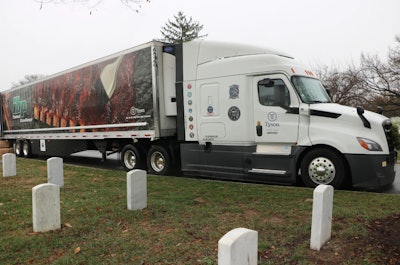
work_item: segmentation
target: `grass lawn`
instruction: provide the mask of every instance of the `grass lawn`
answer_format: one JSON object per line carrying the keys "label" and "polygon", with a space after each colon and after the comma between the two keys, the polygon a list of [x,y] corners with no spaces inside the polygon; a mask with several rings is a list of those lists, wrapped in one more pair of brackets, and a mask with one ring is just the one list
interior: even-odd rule
{"label": "grass lawn", "polygon": [[[126,172],[64,165],[64,186],[61,190],[61,229],[45,233],[34,233],[32,226],[32,187],[47,182],[46,161],[17,158],[17,177],[0,178],[0,264],[190,264],[217,264],[218,240],[231,229],[243,227],[258,231],[259,264],[398,264],[399,260],[394,256],[400,249],[399,245],[384,245],[392,235],[398,243],[399,229],[390,227],[400,222],[387,221],[400,215],[400,196],[362,192],[335,191],[334,200],[332,238],[320,252],[309,250],[313,190],[308,188],[275,186],[172,177],[148,176],[148,207],[140,211],[127,211]],[[381,236],[383,228],[388,234]]]}

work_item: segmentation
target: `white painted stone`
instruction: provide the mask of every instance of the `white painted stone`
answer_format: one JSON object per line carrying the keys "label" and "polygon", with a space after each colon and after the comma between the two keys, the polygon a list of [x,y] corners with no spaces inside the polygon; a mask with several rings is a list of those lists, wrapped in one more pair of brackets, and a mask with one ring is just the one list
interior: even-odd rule
{"label": "white painted stone", "polygon": [[256,265],[258,256],[258,232],[256,231],[244,228],[237,228],[232,230],[227,233],[219,240],[218,245],[218,265]]}
{"label": "white painted stone", "polygon": [[58,187],[63,187],[64,185],[64,178],[63,163],[63,159],[58,157],[52,157],[47,160],[47,171],[48,183],[54,184],[60,186]]}
{"label": "white painted stone", "polygon": [[32,207],[33,229],[34,232],[44,232],[52,230],[61,229],[60,200],[60,187],[57,185],[49,183],[46,183],[35,186],[32,190]]}
{"label": "white painted stone", "polygon": [[12,153],[2,154],[2,161],[3,177],[17,176],[16,175],[16,155]]}
{"label": "white painted stone", "polygon": [[147,207],[147,175],[146,171],[142,170],[133,170],[127,173],[127,206],[128,210],[139,210],[143,209]]}
{"label": "white painted stone", "polygon": [[333,198],[334,190],[332,186],[328,185],[320,185],[315,188],[313,195],[312,225],[311,230],[311,235],[310,248],[314,250],[320,250],[325,243],[331,238],[332,217],[333,203]]}

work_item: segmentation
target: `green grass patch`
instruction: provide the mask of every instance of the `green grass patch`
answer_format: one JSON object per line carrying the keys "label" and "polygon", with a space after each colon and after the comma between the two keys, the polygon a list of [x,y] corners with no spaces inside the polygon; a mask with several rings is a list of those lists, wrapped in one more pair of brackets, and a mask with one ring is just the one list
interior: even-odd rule
{"label": "green grass patch", "polygon": [[[64,186],[61,190],[61,211],[62,229],[45,233],[33,233],[32,224],[32,187],[47,182],[46,162],[42,161],[17,158],[17,177],[0,178],[0,260],[5,264],[217,264],[217,252],[218,240],[231,229],[243,227],[259,231],[259,264],[317,264],[316,253],[309,250],[313,190],[307,188],[275,186],[172,177],[148,176],[148,207],[140,211],[128,211],[126,193],[126,172],[105,170],[64,165]],[[336,243],[345,245],[349,240],[367,238],[369,233],[365,225],[369,221],[385,217],[399,212],[400,196],[380,194],[343,191],[335,191],[334,204],[332,238]],[[338,254],[343,258],[337,264],[367,264],[364,257],[373,258],[380,254],[374,249],[361,256],[346,256],[342,247],[326,253],[327,258],[337,261]]]}

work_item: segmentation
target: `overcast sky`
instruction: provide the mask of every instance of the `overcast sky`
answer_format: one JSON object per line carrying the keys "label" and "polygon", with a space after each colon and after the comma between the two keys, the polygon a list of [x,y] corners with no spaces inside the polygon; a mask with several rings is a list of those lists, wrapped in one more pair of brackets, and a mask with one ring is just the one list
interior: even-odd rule
{"label": "overcast sky", "polygon": [[385,58],[389,47],[395,44],[394,37],[400,33],[400,0],[279,0],[248,0],[244,1],[228,0],[153,0],[149,3],[144,3],[138,14],[115,0],[104,0],[105,3],[93,8],[76,4],[45,4],[40,10],[40,3],[34,0],[0,0],[0,91],[10,88],[12,82],[18,82],[27,74],[41,74],[50,75],[121,50],[129,48],[161,37],[160,28],[180,10],[205,26],[202,33],[208,34],[207,39],[255,44],[275,48],[289,53],[311,67],[317,65],[332,65],[341,66],[359,62],[360,53],[378,54],[381,58]]}

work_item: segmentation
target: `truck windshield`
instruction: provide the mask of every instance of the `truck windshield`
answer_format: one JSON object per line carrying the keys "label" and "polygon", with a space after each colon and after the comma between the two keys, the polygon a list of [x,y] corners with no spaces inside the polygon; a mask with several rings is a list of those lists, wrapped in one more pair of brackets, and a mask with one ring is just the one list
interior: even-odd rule
{"label": "truck windshield", "polygon": [[293,76],[292,81],[295,87],[303,102],[308,104],[319,103],[331,103],[331,100],[328,94],[320,81],[320,80],[308,77],[298,76]]}

